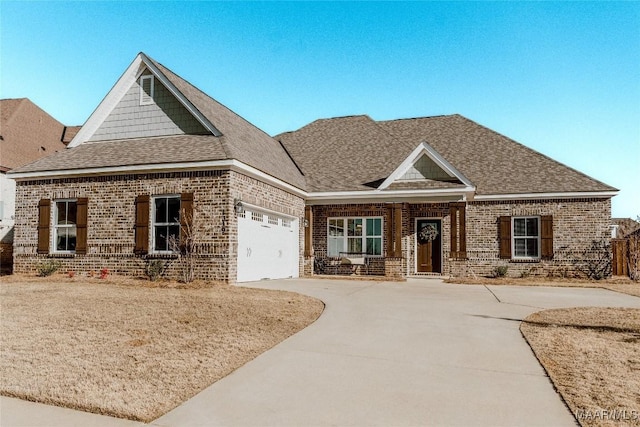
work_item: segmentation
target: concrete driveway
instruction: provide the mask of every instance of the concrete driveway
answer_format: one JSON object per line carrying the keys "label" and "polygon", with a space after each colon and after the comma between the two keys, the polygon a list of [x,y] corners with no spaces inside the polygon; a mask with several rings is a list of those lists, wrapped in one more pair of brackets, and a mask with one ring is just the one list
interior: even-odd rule
{"label": "concrete driveway", "polygon": [[[433,279],[417,279],[402,283],[326,280],[282,280],[251,283],[255,287],[290,290],[318,297],[326,303],[325,311],[318,321],[242,367],[151,424],[156,427],[199,426],[345,426],[404,426],[440,425],[455,426],[576,426],[575,422],[519,332],[519,321],[531,313],[546,308],[578,306],[620,306],[640,308],[640,299],[602,289],[448,285]],[[0,423],[3,427],[13,425],[38,425],[36,415],[47,411],[48,427],[55,418],[62,425],[104,425],[125,426],[141,424],[3,398]]]}

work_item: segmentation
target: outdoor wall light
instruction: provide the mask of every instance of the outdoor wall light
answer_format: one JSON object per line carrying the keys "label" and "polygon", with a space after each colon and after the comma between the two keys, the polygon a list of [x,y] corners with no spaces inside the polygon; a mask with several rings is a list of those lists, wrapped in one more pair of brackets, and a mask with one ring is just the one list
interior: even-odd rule
{"label": "outdoor wall light", "polygon": [[234,208],[236,215],[238,215],[244,213],[244,207],[242,201],[239,199],[234,199]]}
{"label": "outdoor wall light", "polygon": [[304,218],[303,219],[303,225],[305,228],[309,227],[309,223],[308,219]]}

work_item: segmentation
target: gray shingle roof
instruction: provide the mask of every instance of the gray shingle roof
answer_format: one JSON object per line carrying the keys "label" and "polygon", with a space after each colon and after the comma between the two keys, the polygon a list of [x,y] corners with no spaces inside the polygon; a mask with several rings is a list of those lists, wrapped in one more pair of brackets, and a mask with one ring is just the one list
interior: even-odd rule
{"label": "gray shingle roof", "polygon": [[339,191],[370,190],[377,187],[418,145],[396,139],[367,116],[351,116],[342,118],[318,120],[296,131],[279,135],[275,137],[283,143],[306,177],[308,191]]}
{"label": "gray shingle roof", "polygon": [[[366,116],[347,117],[318,120],[294,132],[285,133],[274,137],[284,144],[306,176],[309,191],[371,190],[367,183],[387,178],[421,142],[426,142],[476,186],[477,194],[519,194],[526,193],[611,191],[615,189],[566,166],[495,132],[459,115],[452,115],[376,122]],[[413,186],[409,183],[403,183],[400,187],[418,189],[424,185]]]}
{"label": "gray shingle roof", "polygon": [[160,64],[145,56],[152,64],[221,132],[222,136],[185,135],[110,141],[95,143],[84,143],[18,169],[14,172],[61,171],[100,167],[205,161],[212,160],[235,159],[301,189],[305,189],[305,179],[279,142]]}
{"label": "gray shingle roof", "polygon": [[160,64],[154,61],[154,63],[160,70],[184,95],[224,136],[220,139],[223,149],[229,158],[236,159],[302,189],[306,188],[304,178],[279,142],[226,107],[204,93]]}
{"label": "gray shingle roof", "polygon": [[192,162],[215,160],[222,160],[227,158],[219,138],[213,136],[187,135],[164,137],[107,141],[98,143],[85,143],[74,148],[61,151],[20,168],[19,172],[53,171],[152,164]]}

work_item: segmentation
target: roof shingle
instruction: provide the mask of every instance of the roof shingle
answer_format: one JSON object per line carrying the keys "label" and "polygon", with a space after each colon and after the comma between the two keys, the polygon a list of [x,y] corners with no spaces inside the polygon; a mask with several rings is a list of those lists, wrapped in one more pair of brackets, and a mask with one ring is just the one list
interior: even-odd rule
{"label": "roof shingle", "polygon": [[282,146],[277,141],[260,129],[253,125],[237,114],[204,93],[162,65],[154,61],[154,63],[160,70],[184,95],[223,135],[221,139],[222,147],[228,158],[233,158],[300,188],[305,189],[305,180]]}
{"label": "roof shingle", "polygon": [[[365,183],[388,177],[395,169],[420,143],[425,142],[432,147],[476,186],[476,193],[480,195],[615,191],[614,188],[602,183],[466,118],[456,114],[452,115],[376,122],[366,116],[348,117],[318,120],[294,132],[289,132],[276,136],[286,147],[306,175],[310,191],[371,190]],[[403,183],[403,188],[411,185]]]}
{"label": "roof shingle", "polygon": [[238,160],[263,172],[301,189],[305,189],[305,179],[280,143],[226,107],[204,93],[159,63],[142,54],[142,58],[151,62],[181,93],[203,115],[221,132],[222,136],[185,135],[83,143],[63,151],[52,157],[35,162],[18,169],[14,172],[32,172],[74,170],[100,167],[134,165],[191,162],[230,159]]}
{"label": "roof shingle", "polygon": [[0,100],[0,170],[4,171],[14,169],[60,150],[64,150],[65,146],[61,141],[64,126],[27,98],[7,99]]}
{"label": "roof shingle", "polygon": [[213,136],[189,135],[180,135],[164,137],[106,141],[106,142],[82,144],[74,148],[65,150],[44,158],[20,168],[17,172],[57,171],[152,164],[191,162],[222,160],[227,158],[219,138]]}

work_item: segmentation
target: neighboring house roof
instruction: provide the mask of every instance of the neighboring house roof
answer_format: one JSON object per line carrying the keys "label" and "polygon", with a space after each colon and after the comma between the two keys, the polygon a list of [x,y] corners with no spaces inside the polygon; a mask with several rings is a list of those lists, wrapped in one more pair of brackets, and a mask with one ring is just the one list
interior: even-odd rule
{"label": "neighboring house roof", "polygon": [[612,218],[612,224],[618,226],[617,233],[617,238],[624,238],[633,233],[640,230],[640,223],[630,218]]}
{"label": "neighboring house roof", "polygon": [[65,145],[61,141],[64,126],[28,99],[23,97],[18,99],[6,99],[0,100],[0,171],[11,170],[38,159],[64,149]]}
{"label": "neighboring house roof", "polygon": [[[262,172],[300,189],[305,189],[305,179],[279,142],[165,67],[141,53],[138,56],[69,144],[70,148],[50,158],[35,162],[15,171],[19,173],[82,170],[94,168],[132,165],[175,164],[187,162],[204,162],[214,160],[237,160]],[[210,131],[210,135],[172,135],[99,141],[90,141],[91,137],[142,73],[150,71],[195,118],[203,124],[204,128]]]}
{"label": "neighboring house roof", "polygon": [[65,145],[70,143],[77,134],[82,127],[83,126],[65,126],[64,131],[63,129],[62,141]]}
{"label": "neighboring house roof", "polygon": [[[372,190],[372,183],[383,182],[408,155],[421,143],[425,143],[460,172],[475,188],[476,195],[488,195],[554,193],[613,192],[617,190],[499,134],[458,114],[454,115],[383,121],[374,121],[367,116],[357,116],[318,120],[296,131],[282,134],[275,137],[283,143],[307,178],[309,191],[321,192],[325,191]],[[394,183],[389,187],[416,188],[424,187],[428,183],[419,181],[414,184],[410,182]]]}

